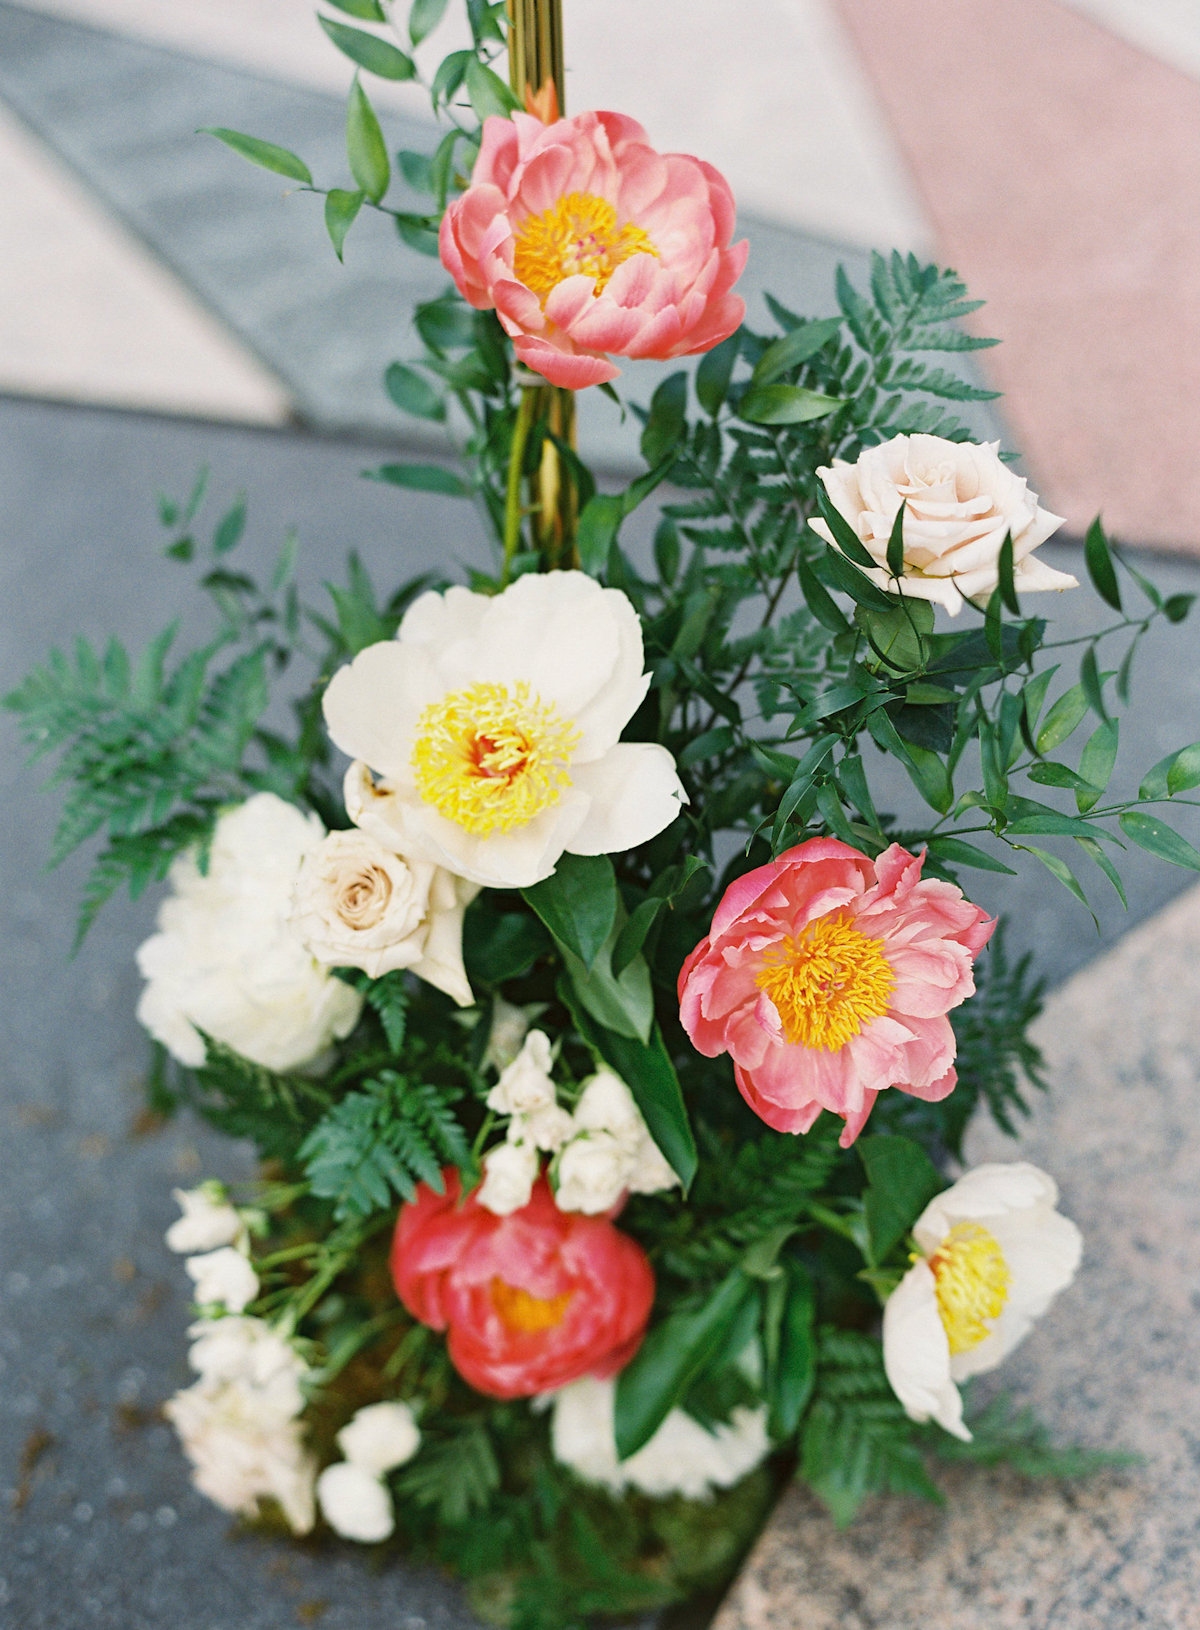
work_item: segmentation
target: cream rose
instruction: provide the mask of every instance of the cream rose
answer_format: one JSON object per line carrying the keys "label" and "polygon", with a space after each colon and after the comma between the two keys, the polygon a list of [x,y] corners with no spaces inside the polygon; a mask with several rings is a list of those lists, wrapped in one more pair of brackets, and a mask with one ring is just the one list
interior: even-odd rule
{"label": "cream rose", "polygon": [[[886,568],[887,545],[900,503],[907,503],[903,526],[904,573],[899,586],[902,593],[940,604],[955,615],[966,600],[984,604],[999,582],[999,556],[1007,533],[1013,535],[1014,583],[1018,592],[1064,589],[1077,586],[1077,580],[1033,558],[1033,553],[1064,521],[1038,506],[1037,495],[999,458],[999,444],[958,443],[930,435],[897,435],[885,444],[865,449],[853,465],[840,460],[817,471],[831,500],[880,567],[865,573],[882,588],[895,591],[896,585]],[[817,517],[808,523],[828,544],[836,543],[827,522]]]}
{"label": "cream rose", "polygon": [[[292,916],[298,931],[313,956],[323,965],[359,967],[373,978],[405,968],[452,997],[461,1006],[469,1006],[474,998],[463,966],[462,935],[464,910],[479,888],[426,861],[412,860],[384,847],[364,831],[355,830],[330,833],[303,860],[295,887]],[[355,800],[352,771],[347,802]]]}
{"label": "cream rose", "polygon": [[171,894],[158,913],[158,932],[140,946],[136,961],[147,982],[137,1010],[139,1020],[182,1064],[198,1068],[207,1057],[201,1030],[251,1061],[282,1072],[319,1063],[333,1041],[350,1033],[361,1011],[362,997],[315,962],[290,919],[292,892],[303,859],[319,845],[325,832],[319,820],[270,793],[261,793],[221,815],[215,829],[206,873],[201,872],[194,853],[177,858],[170,871]]}

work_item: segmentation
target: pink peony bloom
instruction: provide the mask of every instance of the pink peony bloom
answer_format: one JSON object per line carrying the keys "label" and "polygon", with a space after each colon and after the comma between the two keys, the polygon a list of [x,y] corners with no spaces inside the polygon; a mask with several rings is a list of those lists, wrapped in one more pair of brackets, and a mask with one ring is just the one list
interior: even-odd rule
{"label": "pink peony bloom", "polygon": [[440,256],[464,297],[477,309],[496,309],[520,361],[556,385],[577,389],[617,378],[620,371],[605,354],[663,359],[705,352],[732,334],[742,322],[746,303],[729,292],[744,268],[749,244],[731,245],[735,207],[728,184],[712,166],[686,155],[656,153],[637,122],[612,112],[587,112],[549,124],[519,111],[509,119],[492,116],[484,122],[482,144],[469,189],[446,209],[440,229]]}
{"label": "pink peony bloom", "polygon": [[729,1052],[739,1089],[754,1111],[776,1131],[807,1132],[823,1107],[845,1119],[841,1145],[847,1148],[861,1131],[880,1091],[891,1086],[929,1101],[941,1100],[955,1088],[956,1040],[946,1014],[974,992],[973,961],[996,926],[950,882],[920,879],[923,860],[893,844],[875,861],[833,838],[810,839],[731,884],[717,909],[710,932],[687,959],[678,978],[682,1024],[699,1052],[710,1057]]}
{"label": "pink peony bloom", "polygon": [[401,1207],[390,1262],[398,1296],[413,1317],[436,1330],[448,1330],[448,1356],[464,1380],[482,1394],[503,1399],[525,1397],[559,1388],[583,1376],[611,1377],[630,1360],[640,1344],[654,1299],[655,1277],[643,1250],[607,1218],[559,1211],[545,1175],[538,1177],[528,1204],[502,1217],[480,1206],[476,1191],[462,1201],[458,1172],[443,1170],[444,1195],[420,1183],[416,1200]]}

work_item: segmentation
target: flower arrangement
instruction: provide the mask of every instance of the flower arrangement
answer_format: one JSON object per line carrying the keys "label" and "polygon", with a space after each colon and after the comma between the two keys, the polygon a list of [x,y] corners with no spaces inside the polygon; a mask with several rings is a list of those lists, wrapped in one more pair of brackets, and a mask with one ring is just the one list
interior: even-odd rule
{"label": "flower arrangement", "polygon": [[[463,585],[431,576],[378,595],[355,557],[327,609],[300,605],[290,540],[267,588],[227,567],[246,522],[239,504],[197,545],[204,486],[160,506],[171,560],[199,564],[218,619],[211,640],[172,663],[172,628],[133,663],[120,645],[53,658],[7,698],[37,755],[58,751],[66,801],[51,859],[102,833],[79,933],[116,889],[167,882],[156,933],[138,951],[157,1109],[189,1108],[261,1151],[261,1179],[234,1193],[212,1180],[185,1194],[166,1239],[195,1285],[189,1384],[165,1406],[204,1494],[243,1518],[404,1549],[461,1571],[480,1611],[503,1624],[551,1630],[661,1606],[724,1584],[786,1478],[798,1475],[843,1523],[873,1491],[938,1496],[930,1465],[940,1451],[1059,1472],[1087,1464],[999,1405],[965,1414],[961,1383],[998,1365],[1076,1273],[1082,1245],[1048,1175],[1019,1162],[952,1175],[977,1107],[1011,1130],[1040,1065],[1028,1034],[1040,988],[962,879],[1039,864],[1086,906],[1081,859],[1118,889],[1121,840],[1194,870],[1200,858],[1157,812],[1200,784],[1200,743],[1151,767],[1134,802],[1107,798],[1136,644],[1155,620],[1183,621],[1190,597],[1162,598],[1094,525],[1084,551],[1092,585],[1114,615],[1083,640],[1056,640],[1022,595],[1076,586],[1035,553],[1058,526],[995,445],[978,445],[943,405],[990,395],[928,360],[992,344],[957,326],[976,306],[952,271],[877,256],[869,295],[839,274],[834,315],[803,317],[768,299],[774,333],[745,326],[731,191],[703,159],[658,153],[631,117],[603,111],[563,116],[560,13],[550,0],[466,0],[473,44],[442,61],[430,89],[446,133],[434,153],[397,156],[424,214],[391,207],[392,161],[359,78],[347,108],[349,187],[318,188],[300,156],[237,131],[212,131],[238,154],[318,195],[337,254],[363,207],[385,211],[412,248],[440,255],[452,283],[415,313],[424,355],[387,371],[396,406],[452,430],[460,467],[389,462],[375,480],[476,502],[496,545]],[[621,491],[600,491],[574,447],[574,391],[595,386],[616,398],[617,358],[689,358],[635,414],[646,471]],[[320,20],[364,72],[404,80],[448,0],[413,0],[401,49],[383,0],[331,0],[367,28]],[[881,755],[902,765],[928,813],[901,830],[871,788]],[[666,495],[649,554],[621,543],[622,523],[658,489]],[[299,672],[291,734],[264,722],[273,679]],[[1074,768],[1057,755],[1087,719],[1087,741]]]}

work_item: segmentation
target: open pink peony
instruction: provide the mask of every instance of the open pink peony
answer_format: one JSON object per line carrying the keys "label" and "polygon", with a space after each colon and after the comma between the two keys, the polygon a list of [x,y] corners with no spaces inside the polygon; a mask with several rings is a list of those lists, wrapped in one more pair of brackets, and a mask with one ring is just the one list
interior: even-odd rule
{"label": "open pink peony", "polygon": [[527,1205],[502,1217],[479,1205],[477,1190],[462,1200],[457,1170],[443,1170],[444,1195],[421,1183],[414,1201],[401,1206],[390,1261],[397,1294],[413,1317],[436,1330],[448,1330],[448,1353],[457,1371],[476,1391],[498,1398],[526,1397],[557,1389],[585,1375],[611,1377],[628,1362],[639,1347],[654,1299],[655,1275],[641,1247],[605,1217],[559,1211],[545,1175],[538,1177]]}
{"label": "open pink peony", "polygon": [[636,121],[612,112],[587,112],[547,124],[519,111],[510,118],[488,117],[470,188],[445,211],[440,230],[440,256],[464,297],[479,310],[495,308],[520,361],[556,385],[576,389],[616,379],[620,372],[606,354],[661,359],[706,352],[733,333],[743,320],[745,301],[729,292],[744,268],[749,244],[731,245],[735,207],[728,184],[713,167],[691,156],[656,153]]}
{"label": "open pink peony", "polygon": [[728,1051],[734,1062],[737,1086],[756,1113],[777,1131],[806,1132],[824,1108],[845,1118],[841,1146],[848,1147],[862,1130],[880,1090],[893,1086],[932,1102],[946,1097],[956,1084],[956,1040],[946,1014],[974,992],[973,961],[996,926],[950,882],[921,879],[922,861],[894,843],[874,861],[834,838],[810,839],[731,884],[717,909],[709,934],[688,957],[678,978],[682,1023],[697,1050],[709,1058]]}

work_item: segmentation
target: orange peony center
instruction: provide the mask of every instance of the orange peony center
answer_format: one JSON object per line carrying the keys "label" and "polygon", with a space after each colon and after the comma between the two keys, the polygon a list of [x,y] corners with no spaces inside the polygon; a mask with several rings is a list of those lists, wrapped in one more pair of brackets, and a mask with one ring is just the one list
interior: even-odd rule
{"label": "orange peony center", "polygon": [[630,222],[618,227],[615,207],[595,194],[571,193],[543,212],[527,217],[517,229],[513,268],[518,279],[544,302],[558,283],[571,276],[584,274],[594,280],[593,293],[600,294],[619,265],[634,255],[644,253],[657,257],[658,253],[645,230]]}
{"label": "orange peony center", "polygon": [[937,1304],[952,1356],[977,1347],[991,1332],[991,1323],[1001,1312],[1011,1287],[1011,1275],[998,1241],[985,1227],[967,1220],[952,1227],[928,1262],[935,1276]]}
{"label": "orange peony center", "polygon": [[879,942],[856,930],[844,916],[832,915],[816,919],[796,937],[788,936],[767,951],[755,981],[778,1011],[786,1040],[793,1045],[836,1051],[874,1019],[885,1014],[896,979]]}
{"label": "orange peony center", "polygon": [[491,1298],[499,1317],[509,1331],[514,1333],[537,1334],[556,1327],[562,1322],[572,1295],[570,1291],[555,1297],[546,1299],[537,1297],[496,1277],[491,1281]]}

